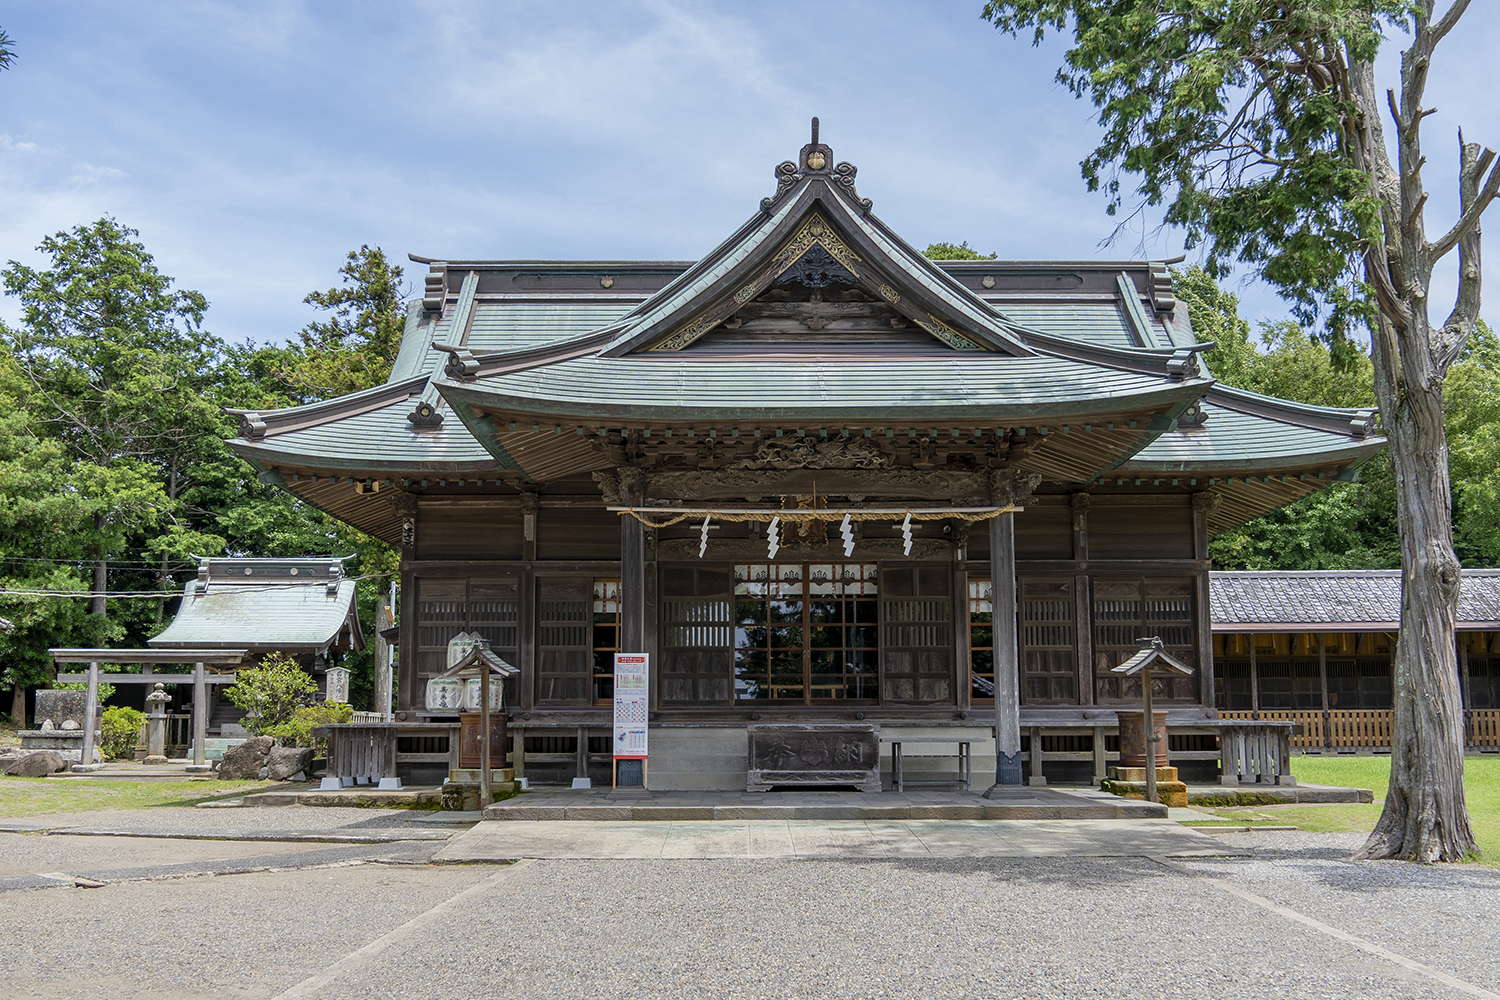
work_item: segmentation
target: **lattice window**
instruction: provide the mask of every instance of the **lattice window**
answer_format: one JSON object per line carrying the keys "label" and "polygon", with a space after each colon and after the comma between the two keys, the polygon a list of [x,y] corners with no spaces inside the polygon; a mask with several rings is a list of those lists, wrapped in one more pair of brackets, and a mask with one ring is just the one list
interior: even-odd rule
{"label": "lattice window", "polygon": [[950,704],[954,702],[952,582],[951,570],[947,566],[921,567],[889,567],[882,573],[881,694],[886,704]]}
{"label": "lattice window", "polygon": [[592,627],[592,580],[544,580],[539,583],[537,630],[537,699],[539,704],[588,704],[592,702],[590,691],[593,672]]}
{"label": "lattice window", "polygon": [[[417,645],[414,678],[418,685],[412,696],[417,703],[422,702],[424,681],[446,669],[447,645],[460,631],[476,632],[489,641],[496,654],[516,666],[518,591],[514,579],[453,577],[449,578],[419,578],[417,582]],[[514,703],[514,683],[507,681],[507,703]]]}
{"label": "lattice window", "polygon": [[662,665],[658,682],[663,704],[702,704],[725,705],[731,703],[732,658],[732,608],[731,579],[728,571],[720,567],[668,566],[663,569],[661,584],[661,629],[660,640]]}
{"label": "lattice window", "polygon": [[1076,704],[1078,700],[1074,597],[1072,580],[1022,579],[1020,584],[1020,663],[1022,674],[1022,697],[1027,704]]}
{"label": "lattice window", "polygon": [[[1096,578],[1093,582],[1094,680],[1097,701],[1139,703],[1141,696],[1140,677],[1121,678],[1110,673],[1114,667],[1138,651],[1138,638],[1158,635],[1174,657],[1194,668],[1198,662],[1193,594],[1194,582],[1191,578]],[[1165,701],[1198,701],[1197,676],[1153,674],[1153,697]]]}

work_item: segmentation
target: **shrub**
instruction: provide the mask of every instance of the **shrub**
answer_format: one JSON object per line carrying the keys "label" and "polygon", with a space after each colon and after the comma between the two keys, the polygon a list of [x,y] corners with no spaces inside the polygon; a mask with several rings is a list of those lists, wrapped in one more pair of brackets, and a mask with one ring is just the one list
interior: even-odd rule
{"label": "shrub", "polygon": [[275,737],[282,746],[313,747],[317,756],[327,756],[327,739],[313,738],[312,731],[321,726],[333,723],[346,723],[352,720],[353,708],[347,704],[327,701],[301,707],[296,710],[291,720],[273,727],[263,727],[259,734]]}
{"label": "shrub", "polygon": [[292,721],[298,709],[306,705],[308,695],[317,692],[314,680],[289,657],[274,653],[266,656],[258,667],[241,670],[236,677],[236,683],[225,692],[225,697],[233,704],[247,712],[243,725],[253,735],[275,735],[270,731]]}
{"label": "shrub", "polygon": [[135,748],[140,738],[146,719],[142,712],[129,707],[111,706],[104,710],[102,720],[101,753],[108,760],[128,760],[133,758]]}

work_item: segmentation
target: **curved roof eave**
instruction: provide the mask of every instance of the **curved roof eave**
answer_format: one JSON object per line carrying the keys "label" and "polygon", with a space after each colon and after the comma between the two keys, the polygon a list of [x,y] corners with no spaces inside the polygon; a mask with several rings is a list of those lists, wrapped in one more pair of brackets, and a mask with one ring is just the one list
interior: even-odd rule
{"label": "curved roof eave", "polygon": [[354,459],[327,456],[326,454],[276,448],[236,438],[225,443],[237,454],[263,469],[282,466],[292,466],[314,469],[326,469],[341,472],[481,472],[501,470],[504,466],[493,459],[477,461],[459,461],[445,460],[423,461],[384,459],[373,457]]}
{"label": "curved roof eave", "polygon": [[1296,453],[1248,459],[1237,459],[1217,461],[1168,461],[1156,462],[1134,459],[1125,462],[1118,468],[1123,472],[1195,473],[1202,475],[1228,475],[1241,472],[1261,472],[1294,468],[1337,467],[1355,469],[1367,462],[1386,447],[1386,438],[1378,438],[1339,448],[1329,448],[1314,452]]}
{"label": "curved roof eave", "polygon": [[801,419],[974,421],[981,418],[998,421],[1021,420],[1029,424],[1041,418],[1078,417],[1147,411],[1182,405],[1198,398],[1207,382],[1187,381],[1136,393],[1050,402],[1021,401],[1010,405],[964,401],[934,405],[852,405],[734,407],[732,416],[726,416],[723,406],[650,405],[605,403],[577,403],[480,388],[472,384],[438,380],[434,384],[457,413],[465,405],[483,410],[534,414],[554,419],[666,420],[672,422],[714,420]]}

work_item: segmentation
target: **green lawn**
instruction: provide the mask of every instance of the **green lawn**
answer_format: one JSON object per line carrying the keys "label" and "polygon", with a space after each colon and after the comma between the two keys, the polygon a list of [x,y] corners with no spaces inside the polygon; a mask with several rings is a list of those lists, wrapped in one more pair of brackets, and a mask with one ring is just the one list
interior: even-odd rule
{"label": "green lawn", "polygon": [[[1296,756],[1292,758],[1292,773],[1303,782],[1372,789],[1376,802],[1366,805],[1315,805],[1259,806],[1251,808],[1218,808],[1210,810],[1223,820],[1248,825],[1291,825],[1314,832],[1366,832],[1372,829],[1380,816],[1384,794],[1389,782],[1390,764],[1389,756]],[[1471,825],[1482,854],[1483,864],[1500,867],[1500,757],[1467,757],[1465,763],[1465,790]]]}
{"label": "green lawn", "polygon": [[132,809],[159,806],[189,806],[198,802],[267,786],[265,782],[234,782],[206,779],[175,781],[149,781],[0,777],[0,817],[12,818],[95,810]]}

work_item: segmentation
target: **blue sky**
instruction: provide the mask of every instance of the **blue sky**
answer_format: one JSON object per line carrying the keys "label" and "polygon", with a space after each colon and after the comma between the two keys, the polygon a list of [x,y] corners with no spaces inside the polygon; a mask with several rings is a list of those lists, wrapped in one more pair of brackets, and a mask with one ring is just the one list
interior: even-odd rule
{"label": "blue sky", "polygon": [[[807,142],[808,119],[820,115],[824,141],[859,168],[859,189],[881,217],[917,246],[948,239],[1008,258],[1167,257],[1180,252],[1180,234],[1136,231],[1101,249],[1112,228],[1101,197],[1085,192],[1076,166],[1098,137],[1089,108],[1052,82],[1063,46],[1013,40],[978,20],[979,0],[826,2],[407,2],[8,2],[0,5],[0,25],[16,40],[20,58],[0,79],[0,259],[37,263],[40,237],[109,214],[139,231],[164,271],[210,298],[209,328],[232,340],[283,341],[315,315],[301,297],[334,282],[345,251],[369,242],[404,260],[407,252],[451,258],[694,259],[740,225],[774,187],[772,168]],[[1426,122],[1430,231],[1452,220],[1454,129],[1500,148],[1500,102],[1493,101],[1500,12],[1482,0],[1440,51],[1428,101],[1440,111]],[[1275,296],[1255,284],[1236,286],[1252,319],[1286,316]],[[1434,284],[1434,319],[1447,314],[1450,280]],[[3,300],[0,319],[14,320],[14,300]]]}

